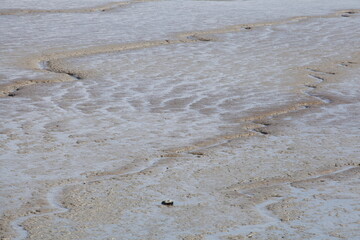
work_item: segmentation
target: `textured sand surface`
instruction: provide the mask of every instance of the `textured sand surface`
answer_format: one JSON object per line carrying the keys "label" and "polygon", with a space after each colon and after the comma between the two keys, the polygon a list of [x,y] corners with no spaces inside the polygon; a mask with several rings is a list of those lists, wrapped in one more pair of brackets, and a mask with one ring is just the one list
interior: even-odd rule
{"label": "textured sand surface", "polygon": [[[0,26],[3,33],[0,79],[0,108],[1,210],[0,235],[2,239],[272,239],[358,239],[360,235],[360,123],[359,84],[360,68],[359,5],[347,0],[342,6],[333,1],[319,10],[322,1],[287,6],[282,0],[274,0],[273,4],[243,1],[126,1],[120,2],[92,1],[94,7],[76,5],[35,8],[20,4],[17,8],[6,2],[0,11],[0,17],[18,36],[14,39],[6,27]],[[142,27],[138,20],[143,16],[152,24]],[[163,206],[161,201],[172,198],[174,206]],[[78,27],[79,35],[67,29],[67,24]],[[192,13],[188,20],[182,17],[183,12]],[[64,26],[53,32],[52,25]],[[52,19],[51,24],[44,24],[43,19]],[[113,27],[105,28],[106,22],[112,23]],[[261,11],[269,14],[258,15]]]}

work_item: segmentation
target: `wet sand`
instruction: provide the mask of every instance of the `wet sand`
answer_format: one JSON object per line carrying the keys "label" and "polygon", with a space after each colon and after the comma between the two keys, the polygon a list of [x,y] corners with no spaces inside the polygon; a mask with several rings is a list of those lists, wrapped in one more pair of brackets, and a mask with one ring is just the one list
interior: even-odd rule
{"label": "wet sand", "polygon": [[[58,51],[51,50],[36,54],[29,54],[18,63],[22,68],[35,72],[36,77],[16,79],[1,85],[3,122],[1,136],[3,174],[1,200],[8,203],[2,208],[1,239],[302,239],[356,239],[360,234],[359,178],[360,174],[359,144],[360,140],[358,76],[360,72],[360,62],[358,33],[350,30],[359,20],[359,9],[345,9],[319,15],[290,17],[279,20],[236,24],[210,29],[178,32],[163,39],[114,44],[105,44]],[[104,8],[131,5],[130,1],[70,10],[1,10],[2,16],[44,14],[95,13]],[[165,206],[160,203],[167,199],[173,199],[174,206]]]}

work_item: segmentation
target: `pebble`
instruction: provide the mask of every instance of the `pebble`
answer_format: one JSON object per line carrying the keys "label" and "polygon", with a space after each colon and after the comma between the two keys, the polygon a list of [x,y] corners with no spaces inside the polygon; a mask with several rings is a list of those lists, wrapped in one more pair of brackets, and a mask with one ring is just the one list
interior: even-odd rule
{"label": "pebble", "polygon": [[165,200],[161,202],[162,205],[173,206],[174,205],[174,201],[172,200]]}

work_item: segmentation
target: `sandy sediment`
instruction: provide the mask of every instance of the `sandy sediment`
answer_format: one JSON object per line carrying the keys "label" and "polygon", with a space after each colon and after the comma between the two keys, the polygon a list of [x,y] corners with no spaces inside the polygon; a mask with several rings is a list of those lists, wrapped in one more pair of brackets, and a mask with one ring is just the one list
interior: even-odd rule
{"label": "sandy sediment", "polygon": [[156,1],[158,0],[134,0],[130,1],[127,1],[113,2],[98,6],[85,8],[65,9],[1,9],[0,11],[0,15],[16,15],[37,14],[61,13],[82,13],[101,12],[105,12],[113,10],[118,8],[127,6],[132,4],[139,3]]}
{"label": "sandy sediment", "polygon": [[[129,51],[162,46],[171,44],[188,43],[213,41],[216,39],[208,36],[211,35],[218,35],[218,34],[244,31],[269,26],[273,26],[291,23],[296,23],[307,20],[319,18],[328,18],[341,17],[345,14],[352,15],[360,12],[360,10],[343,10],[327,15],[314,16],[294,17],[280,21],[269,22],[248,24],[238,24],[219,29],[206,30],[182,33],[175,35],[175,39],[167,39],[163,40],[142,42],[126,44],[116,44],[92,47],[78,50],[66,51],[58,53],[53,53],[48,55],[34,56],[29,57],[24,63],[24,67],[37,71],[45,71],[62,74],[50,79],[29,79],[19,80],[15,82],[1,86],[0,87],[0,97],[9,96],[15,96],[17,91],[22,87],[39,83],[62,82],[74,80],[79,80],[85,78],[86,74],[80,69],[69,69],[69,67],[64,64],[62,60],[99,54]],[[113,4],[128,4],[131,2],[121,2]]]}
{"label": "sandy sediment", "polygon": [[[298,94],[304,95],[305,101],[285,103],[275,109],[257,110],[250,117],[236,119],[242,126],[239,131],[203,140],[184,147],[165,149],[163,156],[112,171],[103,171],[88,173],[85,179],[72,179],[50,182],[31,200],[16,212],[12,212],[3,217],[1,225],[4,239],[17,235],[19,239],[86,239],[95,235],[101,238],[122,236],[122,239],[268,239],[307,239],[318,236],[354,239],[359,233],[359,206],[355,199],[359,192],[359,159],[337,159],[336,153],[337,138],[327,139],[326,135],[320,131],[324,126],[311,117],[316,114],[327,117],[328,113],[321,108],[325,105],[334,108],[345,103],[354,103],[345,98],[335,97],[322,92],[323,85],[340,82],[351,69],[359,69],[360,56],[355,52],[350,60],[334,59],[316,66],[298,67],[294,76],[303,87]],[[212,35],[237,31],[247,31],[265,26],[296,22],[319,18],[347,17],[360,11],[356,10],[344,10],[326,16],[298,17],[271,23],[242,24],[220,29],[178,34],[176,40],[167,40],[95,47],[80,50],[33,57],[27,62],[27,66],[37,71],[48,72],[57,76],[46,80],[24,80],[1,87],[4,96],[16,96],[16,92],[27,85],[66,81],[85,80],[89,73],[73,69],[65,64],[66,59],[105,53],[128,51],[172,44],[213,41]],[[337,226],[331,230],[322,227],[312,228],[318,219],[314,215],[316,210],[325,212],[321,217]],[[287,118],[299,119],[314,127],[308,136],[301,136],[302,127],[300,123],[287,123]],[[345,124],[341,130],[345,145],[355,149],[357,136],[349,136]],[[162,206],[160,202],[168,198],[174,199],[174,206]],[[338,206],[326,203],[337,201],[348,205]],[[321,149],[315,146],[317,139],[322,139]],[[355,115],[349,115],[345,119],[352,122]],[[277,152],[278,158],[274,160],[273,150]],[[330,124],[326,127],[340,127],[335,124]],[[351,218],[346,219],[344,213],[350,214]],[[293,144],[284,144],[290,138]],[[317,161],[308,163],[317,156]],[[288,160],[289,156],[297,161]]]}
{"label": "sandy sediment", "polygon": [[[343,216],[335,213],[339,211],[354,211],[352,219],[356,219],[357,213],[356,197],[358,193],[356,186],[359,172],[358,159],[339,160],[335,157],[320,159],[315,163],[309,164],[310,158],[286,166],[291,168],[272,167],[277,162],[263,150],[270,146],[274,149],[281,149],[281,135],[291,136],[296,143],[303,144],[304,139],[297,138],[301,129],[293,130],[293,126],[285,124],[283,120],[290,116],[300,120],[304,114],[318,113],[320,107],[327,104],[334,107],[344,103],[342,99],[328,98],[316,90],[322,85],[337,81],[346,75],[351,61],[351,68],[357,68],[359,56],[355,55],[350,61],[335,60],[320,65],[298,68],[299,74],[307,75],[303,93],[313,100],[266,112],[259,112],[250,117],[238,120],[247,123],[243,133],[221,136],[178,149],[165,149],[163,155],[158,158],[114,171],[89,173],[86,180],[71,180],[50,184],[35,202],[30,204],[32,210],[25,206],[23,216],[12,222],[18,234],[35,239],[41,238],[62,239],[87,238],[89,233],[87,229],[94,229],[99,232],[110,231],[114,235],[128,233],[132,237],[154,239],[158,236],[171,239],[243,239],[255,237],[259,239],[277,239],[282,236],[288,239],[310,238],[316,236],[342,236],[351,239],[358,234],[356,221],[345,221]],[[348,226],[347,230],[341,230],[340,225],[332,231],[320,227],[319,233],[310,233],[316,220],[311,204],[316,204],[318,211],[330,211],[329,216],[324,220]],[[303,146],[298,147],[308,154],[323,154],[323,150]],[[326,206],[327,202],[353,202],[350,207],[337,208],[333,205]],[[166,198],[176,199],[174,207],[161,206],[160,202]],[[234,152],[239,146],[245,159],[228,159],[228,154],[238,156]],[[321,130],[321,123],[305,118],[309,123]],[[333,139],[322,145],[322,148],[329,149],[334,144]],[[302,153],[284,145],[286,153]],[[346,146],[354,144],[354,138],[349,138]],[[267,137],[272,135],[277,139],[269,143]],[[286,154],[277,161],[286,163]],[[248,158],[254,155],[256,150],[256,156],[253,163]],[[313,145],[311,138],[307,138],[308,144]],[[60,219],[66,219],[67,224],[62,224]],[[333,155],[327,151],[326,157]],[[333,195],[332,191],[337,191],[337,195]],[[310,196],[303,201],[304,196]],[[315,79],[308,75],[317,76]]]}

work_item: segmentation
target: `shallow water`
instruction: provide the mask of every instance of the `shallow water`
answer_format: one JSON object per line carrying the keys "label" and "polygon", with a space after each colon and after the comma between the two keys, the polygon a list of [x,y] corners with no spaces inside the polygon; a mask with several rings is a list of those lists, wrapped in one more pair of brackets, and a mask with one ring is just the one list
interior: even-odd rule
{"label": "shallow water", "polygon": [[[251,117],[256,113],[267,112],[305,102],[315,101],[319,104],[330,102],[328,95],[352,101],[358,97],[356,74],[350,75],[347,82],[329,82],[320,94],[305,85],[323,85],[318,76],[314,79],[307,68],[333,61],[345,61],[358,52],[360,44],[359,32],[353,29],[360,24],[359,13],[343,17],[335,11],[360,8],[359,2],[354,0],[340,1],[235,1],[160,1],[130,2],[101,11],[110,1],[93,0],[72,2],[54,1],[4,1],[1,6],[0,17],[0,80],[1,90],[13,85],[16,92],[5,92],[0,99],[0,121],[1,201],[9,203],[1,207],[1,212],[19,207],[43,181],[55,181],[73,178],[83,179],[92,171],[109,171],[132,165],[149,165],[169,151],[179,153],[193,149],[196,144],[205,147],[220,144],[241,134],[248,134],[244,129],[244,119]],[[48,12],[29,11],[34,10],[55,10]],[[345,115],[334,113],[335,118]],[[32,84],[39,80],[42,84]],[[248,23],[251,29],[245,29]]]}

